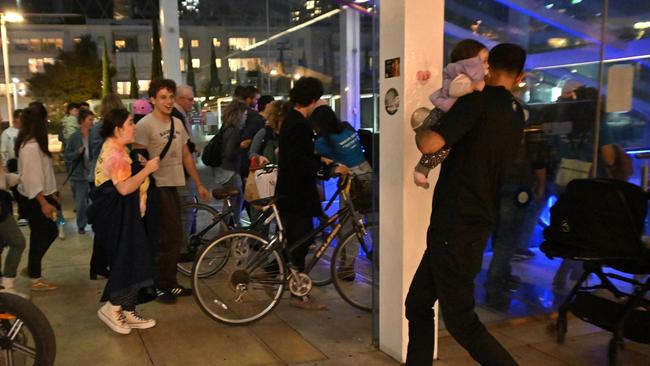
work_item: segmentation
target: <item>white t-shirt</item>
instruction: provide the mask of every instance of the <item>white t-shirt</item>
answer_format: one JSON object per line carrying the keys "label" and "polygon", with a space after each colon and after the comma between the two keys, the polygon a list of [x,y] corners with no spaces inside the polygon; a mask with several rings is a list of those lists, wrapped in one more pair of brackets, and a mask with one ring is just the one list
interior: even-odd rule
{"label": "white t-shirt", "polygon": [[19,131],[14,126],[10,126],[1,133],[0,138],[0,154],[3,162],[6,167],[7,160],[15,158],[15,152],[14,148],[16,139]]}
{"label": "white t-shirt", "polygon": [[35,139],[31,139],[24,144],[20,149],[18,161],[18,173],[20,177],[20,182],[18,186],[18,191],[24,196],[30,199],[34,198],[41,192],[45,195],[51,195],[57,191],[56,181],[51,158],[44,154]]}
{"label": "white t-shirt", "polygon": [[[183,149],[189,138],[181,121],[174,117],[174,136],[173,141],[165,157],[161,160],[159,169],[153,173],[157,187],[178,187],[185,186],[185,179],[183,167]],[[169,120],[165,121],[160,121],[151,113],[142,118],[136,125],[136,144],[145,146],[151,158],[159,156],[167,142],[169,138],[171,124]]]}

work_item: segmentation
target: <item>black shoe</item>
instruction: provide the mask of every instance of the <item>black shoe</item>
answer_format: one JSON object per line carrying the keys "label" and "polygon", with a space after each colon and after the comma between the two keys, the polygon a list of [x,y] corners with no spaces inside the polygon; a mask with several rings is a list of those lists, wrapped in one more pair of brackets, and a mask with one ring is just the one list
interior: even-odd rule
{"label": "black shoe", "polygon": [[157,296],[157,300],[162,303],[165,304],[174,304],[178,301],[177,300],[176,296],[170,292],[158,289],[156,290]]}
{"label": "black shoe", "polygon": [[535,257],[536,255],[533,251],[529,250],[524,250],[526,251],[518,251],[514,254],[513,259],[515,261],[522,261],[531,259]]}
{"label": "black shoe", "polygon": [[98,271],[91,269],[89,274],[90,280],[97,280],[99,275],[105,278],[108,278],[110,273],[108,270],[100,271]]}
{"label": "black shoe", "polygon": [[192,294],[192,289],[183,287],[184,286],[178,285],[169,290],[169,292],[175,296],[191,296]]}
{"label": "black shoe", "polygon": [[521,284],[521,280],[519,276],[514,275],[510,275],[506,281],[505,288],[510,292],[516,292],[518,288],[519,288]]}

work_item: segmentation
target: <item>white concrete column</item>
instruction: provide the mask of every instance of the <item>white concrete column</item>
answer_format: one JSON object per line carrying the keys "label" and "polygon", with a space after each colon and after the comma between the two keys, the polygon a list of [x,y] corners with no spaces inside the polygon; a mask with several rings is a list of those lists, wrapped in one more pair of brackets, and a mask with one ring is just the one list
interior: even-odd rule
{"label": "white concrete column", "polygon": [[357,130],[360,126],[360,52],[360,16],[359,12],[348,7],[344,7],[342,11],[339,15],[340,19],[340,53],[341,61],[340,90],[341,95],[340,104],[340,119],[348,122]]}
{"label": "white concrete column", "polygon": [[[413,275],[418,265],[426,245],[425,239],[431,211],[432,193],[439,170],[434,170],[430,175],[431,188],[424,190],[415,186],[413,182],[413,170],[420,156],[414,142],[414,135],[410,121],[412,113],[419,107],[433,108],[427,97],[442,84],[443,62],[444,0],[386,0],[381,2],[380,13],[380,207],[379,343],[381,350],[401,362],[405,362],[408,336],[407,322],[404,315],[404,302]],[[394,114],[388,113],[385,104],[386,96],[392,88],[399,94],[399,107]],[[386,69],[386,60],[393,60],[390,69]],[[394,65],[399,58],[399,67]]]}
{"label": "white concrete column", "polygon": [[[166,78],[174,80],[178,84],[183,83],[180,67],[179,29],[178,5],[176,0],[160,0],[159,4],[160,8],[160,28],[163,68],[163,73]],[[187,42],[186,47],[191,47],[190,42]],[[187,60],[187,64],[191,65],[191,60]]]}

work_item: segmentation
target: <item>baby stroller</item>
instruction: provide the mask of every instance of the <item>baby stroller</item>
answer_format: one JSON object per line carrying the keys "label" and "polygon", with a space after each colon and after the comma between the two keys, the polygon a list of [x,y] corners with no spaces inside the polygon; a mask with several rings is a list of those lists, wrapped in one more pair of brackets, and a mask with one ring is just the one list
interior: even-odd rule
{"label": "baby stroller", "polygon": [[[567,315],[569,311],[581,319],[613,333],[613,337],[609,344],[608,355],[610,365],[615,365],[618,351],[623,348],[623,338],[642,343],[650,343],[650,301],[645,297],[650,287],[650,279],[640,280],[634,276],[650,274],[650,251],[642,239],[644,222],[647,211],[648,194],[639,187],[623,181],[603,179],[578,179],[570,182],[566,190],[551,209],[551,223],[544,231],[544,240],[540,249],[550,258],[563,258],[583,262],[584,272],[558,310],[557,329],[557,342],[563,344],[567,328]],[[605,290],[614,296],[611,300],[597,294]],[[589,279],[596,276],[598,282],[590,286]],[[614,273],[610,270],[621,271],[629,277]]]}

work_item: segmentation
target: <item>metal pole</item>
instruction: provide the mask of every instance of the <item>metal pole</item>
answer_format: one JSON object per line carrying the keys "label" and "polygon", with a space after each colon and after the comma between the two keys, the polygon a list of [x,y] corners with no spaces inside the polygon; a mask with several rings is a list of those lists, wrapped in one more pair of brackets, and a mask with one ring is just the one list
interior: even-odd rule
{"label": "metal pole", "polygon": [[[18,83],[16,82],[12,79],[13,100],[13,104],[14,108],[18,108]],[[13,116],[13,112],[12,110],[12,114]]]}
{"label": "metal pole", "polygon": [[596,102],[596,110],[594,130],[593,161],[593,166],[591,174],[592,177],[596,177],[598,170],[600,138],[600,128],[602,121],[602,111],[603,99],[602,95],[604,72],[604,54],[605,44],[606,28],[608,17],[609,0],[603,0],[603,7],[601,27],[599,56],[598,77],[598,94]]}
{"label": "metal pole", "polygon": [[13,125],[13,112],[9,86],[10,83],[9,74],[8,44],[5,20],[5,14],[0,12],[0,25],[2,44],[3,58],[5,81],[5,92],[7,103],[7,110],[8,118],[10,126]]}
{"label": "metal pole", "polygon": [[[270,42],[266,42],[266,51],[267,77],[267,81],[266,90],[267,94],[271,94],[271,73],[270,75],[271,67],[270,44]],[[269,0],[266,0],[266,34],[267,40],[270,36],[270,17],[269,10],[270,12],[269,4]]]}

